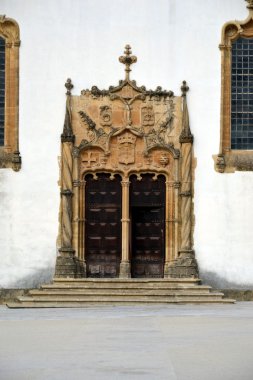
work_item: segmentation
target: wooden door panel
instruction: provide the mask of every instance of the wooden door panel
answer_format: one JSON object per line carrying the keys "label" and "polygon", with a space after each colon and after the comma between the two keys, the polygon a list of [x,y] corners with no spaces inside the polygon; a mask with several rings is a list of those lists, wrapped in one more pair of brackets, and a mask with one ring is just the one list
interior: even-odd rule
{"label": "wooden door panel", "polygon": [[144,174],[141,181],[137,181],[136,177],[131,177],[130,196],[131,217],[132,231],[132,277],[163,277],[164,257],[164,235],[165,195],[165,179],[161,175],[155,182],[150,174]]}
{"label": "wooden door panel", "polygon": [[86,218],[85,229],[85,250],[87,270],[88,277],[115,277],[119,274],[119,269],[121,249],[121,190],[120,177],[116,175],[113,180],[109,179],[110,175],[102,173],[97,175],[98,179],[94,180],[91,176],[86,176],[86,185],[85,198],[86,202],[85,213]]}

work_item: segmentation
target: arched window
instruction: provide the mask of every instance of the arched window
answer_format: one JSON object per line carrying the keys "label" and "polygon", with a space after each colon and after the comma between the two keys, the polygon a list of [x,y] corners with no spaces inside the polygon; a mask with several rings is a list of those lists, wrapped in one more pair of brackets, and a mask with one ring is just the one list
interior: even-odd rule
{"label": "arched window", "polygon": [[0,168],[11,168],[17,172],[21,166],[21,159],[19,151],[18,115],[19,105],[19,52],[20,42],[19,27],[16,21],[4,16],[0,16]]}
{"label": "arched window", "polygon": [[232,53],[231,84],[231,150],[253,150],[253,38],[239,37],[237,40],[232,42]]}
{"label": "arched window", "polygon": [[222,40],[220,45],[221,55],[221,67],[222,71],[221,80],[221,126],[220,147],[219,154],[215,156],[216,162],[216,170],[222,173],[224,172],[245,171],[253,170],[253,0],[246,0],[248,3],[249,15],[245,21],[234,21],[226,23],[223,27],[222,32]]}
{"label": "arched window", "polygon": [[0,146],[4,146],[4,142],[5,112],[5,61],[5,39],[1,37],[0,38]]}

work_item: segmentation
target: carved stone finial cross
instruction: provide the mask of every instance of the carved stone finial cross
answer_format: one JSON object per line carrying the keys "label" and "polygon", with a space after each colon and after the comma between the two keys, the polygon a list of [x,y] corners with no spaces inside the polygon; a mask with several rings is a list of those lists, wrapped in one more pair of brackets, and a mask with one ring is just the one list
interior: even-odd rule
{"label": "carved stone finial cross", "polygon": [[247,5],[248,10],[249,9],[252,9],[253,11],[253,0],[244,0],[247,1],[249,5]]}
{"label": "carved stone finial cross", "polygon": [[120,56],[119,59],[120,62],[124,64],[125,64],[126,80],[129,80],[129,75],[131,70],[130,67],[133,63],[137,62],[137,57],[133,55],[131,55],[132,53],[130,44],[125,46],[124,56]]}

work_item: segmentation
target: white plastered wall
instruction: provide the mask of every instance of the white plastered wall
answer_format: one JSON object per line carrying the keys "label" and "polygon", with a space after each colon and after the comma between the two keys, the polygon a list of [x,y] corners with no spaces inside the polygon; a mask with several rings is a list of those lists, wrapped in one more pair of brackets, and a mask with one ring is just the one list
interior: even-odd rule
{"label": "white plastered wall", "polygon": [[20,65],[20,149],[23,161],[21,172],[15,173],[7,168],[0,171],[0,286],[5,287],[33,286],[50,279],[55,265],[59,199],[58,176],[58,160],[65,107],[65,80],[70,76],[75,86],[72,93],[79,94],[82,89],[96,85],[101,88],[106,88],[124,77],[123,66],[117,61],[126,43],[131,44],[134,54],[138,56],[138,63],[133,66],[132,79],[136,79],[138,84],[153,88],[160,85],[179,94],[182,80],[186,79],[190,87],[188,98],[191,126],[195,138],[194,149],[197,164],[195,172],[195,221],[194,246],[202,277],[208,282],[218,286],[253,287],[253,236],[251,232],[253,217],[253,173],[218,174],[214,171],[212,155],[218,153],[220,129],[220,55],[218,47],[222,25],[231,19],[246,19],[247,9],[243,0],[123,0],[1,0],[1,13],[18,21],[21,32]]}

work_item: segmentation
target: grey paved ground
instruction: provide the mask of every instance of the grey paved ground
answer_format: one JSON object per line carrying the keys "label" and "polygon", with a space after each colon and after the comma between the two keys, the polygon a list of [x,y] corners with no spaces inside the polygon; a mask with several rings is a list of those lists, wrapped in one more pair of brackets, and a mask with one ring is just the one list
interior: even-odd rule
{"label": "grey paved ground", "polygon": [[106,379],[195,380],[253,380],[253,302],[247,302],[234,305],[190,306],[185,305],[153,306],[116,306],[92,307],[85,309],[10,310],[0,306],[0,380],[49,380],[82,379],[89,380]]}

